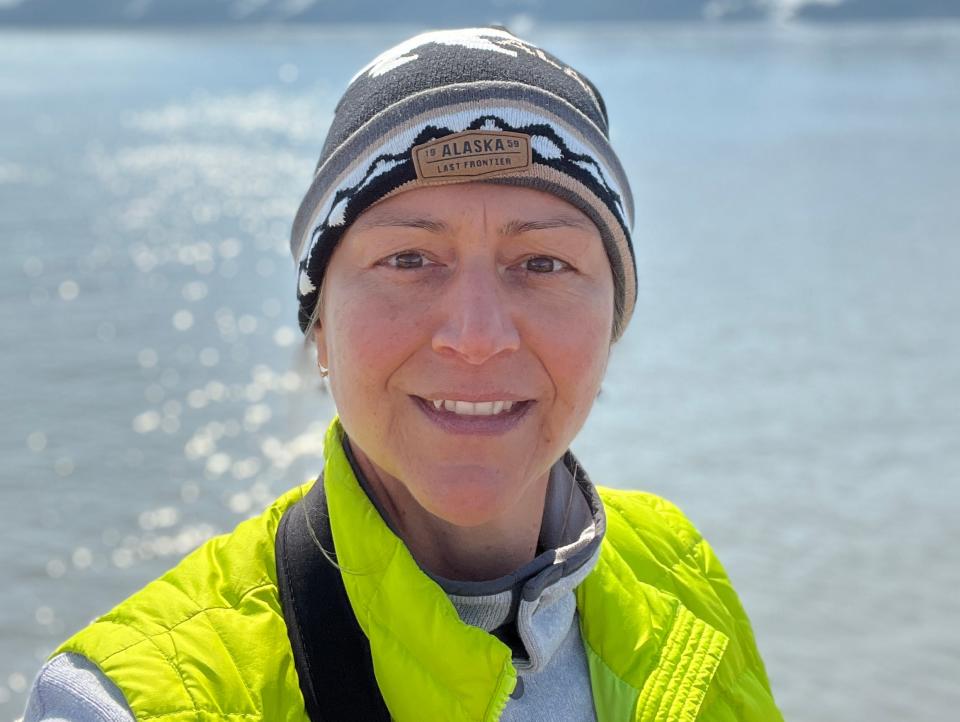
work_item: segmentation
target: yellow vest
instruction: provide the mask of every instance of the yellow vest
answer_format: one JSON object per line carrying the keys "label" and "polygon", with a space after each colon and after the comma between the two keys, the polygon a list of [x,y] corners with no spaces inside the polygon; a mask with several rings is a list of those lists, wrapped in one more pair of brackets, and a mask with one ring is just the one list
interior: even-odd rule
{"label": "yellow vest", "polygon": [[[675,506],[652,494],[598,488],[607,513],[607,528],[597,565],[575,592],[598,722],[782,722],[745,614],[728,579],[707,543]],[[259,516],[245,521],[231,533],[211,539],[170,570],[68,640],[54,654],[73,651],[89,658],[120,688],[137,719],[173,722],[308,720],[278,596],[274,543],[280,517],[309,490],[310,483],[285,493]],[[326,435],[324,481],[333,537],[351,606],[370,644],[377,682],[392,717],[400,722],[445,721],[493,722],[499,718],[518,679],[509,648],[491,634],[462,622],[445,593],[416,564],[405,545],[389,529],[356,480],[342,448],[342,428],[335,418]]]}

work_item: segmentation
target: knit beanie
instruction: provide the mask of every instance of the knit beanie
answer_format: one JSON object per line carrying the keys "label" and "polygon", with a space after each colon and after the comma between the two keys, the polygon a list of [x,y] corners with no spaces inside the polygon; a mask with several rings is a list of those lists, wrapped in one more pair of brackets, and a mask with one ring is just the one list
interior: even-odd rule
{"label": "knit beanie", "polygon": [[339,102],[310,186],[298,209],[291,233],[291,250],[298,267],[299,324],[304,333],[310,329],[326,267],[344,231],[368,206],[400,192],[426,186],[479,181],[529,187],[554,194],[584,212],[598,227],[611,267],[615,286],[613,340],[620,336],[632,312],[636,297],[636,270],[630,233],[633,222],[633,200],[623,168],[609,143],[608,119],[604,102],[597,88],[583,75],[554,56],[500,27],[434,31],[417,35],[380,54],[353,77]]}

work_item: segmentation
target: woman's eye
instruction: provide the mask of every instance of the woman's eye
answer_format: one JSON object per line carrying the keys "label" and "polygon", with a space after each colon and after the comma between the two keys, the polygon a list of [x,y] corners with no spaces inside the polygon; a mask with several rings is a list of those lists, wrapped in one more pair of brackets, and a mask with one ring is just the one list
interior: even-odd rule
{"label": "woman's eye", "polygon": [[524,263],[525,270],[536,273],[547,274],[554,273],[570,267],[564,262],[552,257],[541,256],[527,259]]}
{"label": "woman's eye", "polygon": [[422,253],[411,251],[400,252],[385,259],[387,265],[401,269],[411,269],[420,268],[426,265],[426,259]]}

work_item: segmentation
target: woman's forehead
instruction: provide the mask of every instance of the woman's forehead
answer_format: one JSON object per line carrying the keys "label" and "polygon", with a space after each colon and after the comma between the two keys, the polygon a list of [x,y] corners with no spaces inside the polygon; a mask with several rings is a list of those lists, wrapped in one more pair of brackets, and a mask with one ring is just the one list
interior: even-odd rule
{"label": "woman's forehead", "polygon": [[416,188],[393,195],[366,209],[351,226],[358,231],[387,226],[402,226],[417,227],[433,231],[445,231],[464,217],[492,219],[498,224],[498,232],[502,235],[511,235],[532,230],[547,230],[553,228],[573,228],[599,235],[599,231],[589,217],[575,206],[552,194],[530,188],[482,183],[461,183],[439,186]]}

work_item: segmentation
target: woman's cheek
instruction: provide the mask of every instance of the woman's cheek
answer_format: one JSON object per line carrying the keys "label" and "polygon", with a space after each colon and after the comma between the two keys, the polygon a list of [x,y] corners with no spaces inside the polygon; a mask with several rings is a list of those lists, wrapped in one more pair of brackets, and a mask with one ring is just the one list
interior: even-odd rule
{"label": "woman's cheek", "polygon": [[564,309],[551,309],[550,314],[542,314],[527,326],[531,341],[543,349],[551,349],[544,354],[565,370],[565,375],[572,375],[587,379],[594,378],[598,367],[602,369],[609,344],[613,313],[592,299],[582,299],[579,303],[567,305]]}
{"label": "woman's cheek", "polygon": [[402,309],[379,289],[368,284],[362,284],[352,288],[344,294],[336,310],[334,345],[339,345],[343,350],[344,360],[354,364],[362,362],[376,361],[376,353],[382,353],[384,346],[389,344],[401,325]]}

